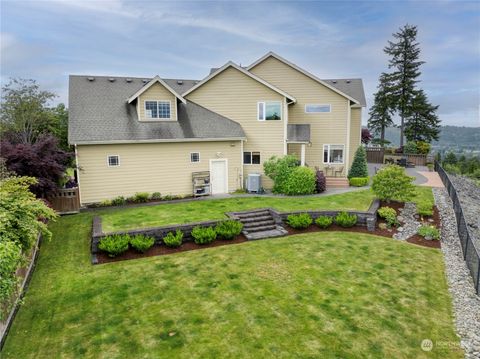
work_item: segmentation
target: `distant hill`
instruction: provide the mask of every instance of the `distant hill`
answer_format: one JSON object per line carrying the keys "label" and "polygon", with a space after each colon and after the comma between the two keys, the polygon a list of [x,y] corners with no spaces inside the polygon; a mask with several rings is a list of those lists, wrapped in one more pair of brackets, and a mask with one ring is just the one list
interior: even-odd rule
{"label": "distant hill", "polygon": [[[480,127],[470,127],[448,126],[442,126],[439,141],[434,141],[432,144],[432,148],[436,151],[441,152],[452,151],[456,153],[462,153],[480,154]],[[400,129],[395,127],[386,128],[386,139],[390,141],[395,146],[399,146],[400,134]]]}

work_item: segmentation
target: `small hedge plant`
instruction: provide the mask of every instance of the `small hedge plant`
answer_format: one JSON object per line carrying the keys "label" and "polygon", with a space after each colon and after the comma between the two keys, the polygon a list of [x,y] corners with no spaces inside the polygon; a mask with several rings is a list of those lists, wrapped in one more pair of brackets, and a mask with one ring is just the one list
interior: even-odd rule
{"label": "small hedge plant", "polygon": [[389,165],[379,170],[373,178],[372,185],[372,190],[379,199],[388,201],[393,200],[401,202],[405,202],[411,200],[415,195],[415,187],[412,182],[414,178],[406,174],[405,169],[397,165]]}
{"label": "small hedge plant", "polygon": [[313,194],[316,189],[316,177],[315,173],[311,168],[305,167],[295,167],[290,173],[284,185],[284,194],[289,195],[304,195]]}
{"label": "small hedge plant", "polygon": [[369,181],[369,177],[353,177],[349,179],[349,182],[350,186],[358,187],[362,187],[368,185]]}
{"label": "small hedge plant", "polygon": [[130,237],[128,234],[116,234],[114,235],[110,235],[105,237],[101,239],[98,245],[99,249],[106,252],[110,257],[114,257],[125,252],[128,248]]}
{"label": "small hedge plant", "polygon": [[440,232],[435,226],[431,225],[423,225],[418,229],[417,233],[421,236],[428,240],[438,240],[440,237]]}
{"label": "small hedge plant", "polygon": [[231,240],[235,238],[236,236],[240,234],[243,228],[243,224],[240,222],[232,220],[226,220],[221,222],[220,222],[216,225],[215,230],[216,232],[219,237],[227,240]]}
{"label": "small hedge plant", "polygon": [[119,196],[112,199],[112,205],[118,206],[121,205],[125,205],[127,201],[126,201],[125,197],[121,196]]}
{"label": "small hedge plant", "polygon": [[424,201],[416,204],[417,212],[417,214],[423,217],[424,216],[432,216],[433,214],[433,208],[431,204],[428,202]]}
{"label": "small hedge plant", "polygon": [[163,236],[163,241],[167,247],[178,247],[182,244],[183,236],[183,232],[177,229],[175,233],[173,232],[169,232],[164,238]]}
{"label": "small hedge plant", "polygon": [[130,243],[133,248],[142,253],[146,252],[149,249],[154,245],[155,240],[153,237],[144,235],[136,235],[130,237]]}
{"label": "small hedge plant", "polygon": [[137,192],[133,197],[134,202],[139,203],[143,203],[148,201],[150,196],[148,192]]}
{"label": "small hedge plant", "polygon": [[324,229],[328,228],[333,222],[333,218],[328,216],[319,216],[315,221],[316,225],[321,228]]}
{"label": "small hedge plant", "polygon": [[308,213],[301,213],[299,214],[293,214],[288,216],[287,218],[287,222],[290,227],[297,229],[303,229],[307,228],[311,225],[313,221],[311,217]]}
{"label": "small hedge plant", "polygon": [[150,197],[150,199],[155,200],[161,200],[162,196],[161,198],[161,193],[159,192],[153,192]]}
{"label": "small hedge plant", "polygon": [[356,224],[357,220],[357,216],[355,214],[351,214],[351,215],[346,212],[339,212],[335,218],[335,223],[342,227],[347,228],[352,227]]}
{"label": "small hedge plant", "polygon": [[385,207],[381,207],[378,211],[378,215],[386,221],[388,227],[394,226],[398,224],[397,218],[397,214],[396,210],[390,207],[386,206]]}
{"label": "small hedge plant", "polygon": [[194,242],[197,244],[207,244],[212,242],[216,239],[217,235],[217,233],[214,228],[210,227],[204,227],[196,226],[198,227],[194,227],[191,233],[192,237],[194,238]]}

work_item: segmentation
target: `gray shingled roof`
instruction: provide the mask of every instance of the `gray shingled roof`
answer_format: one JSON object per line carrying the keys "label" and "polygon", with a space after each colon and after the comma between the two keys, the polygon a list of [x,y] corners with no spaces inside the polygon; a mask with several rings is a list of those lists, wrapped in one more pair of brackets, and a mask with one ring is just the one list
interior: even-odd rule
{"label": "gray shingled roof", "polygon": [[290,142],[310,142],[310,124],[288,124],[287,129],[287,141]]}
{"label": "gray shingled roof", "polygon": [[[148,141],[163,140],[193,140],[231,138],[245,138],[245,134],[240,124],[190,101],[185,104],[178,102],[178,122],[138,122],[135,104],[127,104],[127,99],[145,85],[144,78],[128,78],[132,81],[128,82],[126,77],[115,77],[115,81],[110,82],[109,77],[93,76],[95,81],[89,81],[87,76],[71,75],[69,83],[69,142],[73,144],[87,143]],[[195,80],[184,80],[181,86],[175,79],[167,79],[163,80],[176,92],[182,93],[195,84]]]}

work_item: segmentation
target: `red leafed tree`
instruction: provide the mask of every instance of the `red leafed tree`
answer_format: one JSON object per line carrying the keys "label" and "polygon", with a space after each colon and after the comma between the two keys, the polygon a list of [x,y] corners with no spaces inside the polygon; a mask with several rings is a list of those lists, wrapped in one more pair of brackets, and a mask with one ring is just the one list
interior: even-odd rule
{"label": "red leafed tree", "polygon": [[33,143],[19,143],[12,140],[9,136],[5,136],[0,143],[0,156],[5,160],[5,164],[8,170],[14,172],[20,176],[27,176],[34,177],[38,180],[37,184],[31,186],[31,190],[39,197],[46,197],[55,192],[68,164],[71,159],[72,155],[59,148],[57,139],[51,135],[42,135]]}
{"label": "red leafed tree", "polygon": [[361,137],[361,142],[366,145],[372,140],[372,136],[368,128],[362,128]]}

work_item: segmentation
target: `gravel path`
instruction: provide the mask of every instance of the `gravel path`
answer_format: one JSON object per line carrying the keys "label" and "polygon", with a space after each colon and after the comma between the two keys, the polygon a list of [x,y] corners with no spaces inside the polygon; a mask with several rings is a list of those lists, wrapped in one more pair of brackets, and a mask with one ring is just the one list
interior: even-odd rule
{"label": "gravel path", "polygon": [[456,329],[461,339],[461,345],[465,352],[465,358],[472,359],[480,359],[480,297],[475,294],[472,278],[469,271],[464,262],[457,231],[456,222],[454,213],[452,203],[445,189],[435,188],[433,190],[436,205],[440,213],[442,224],[441,242],[442,244],[441,248],[444,255],[447,279],[450,293],[452,298]]}

